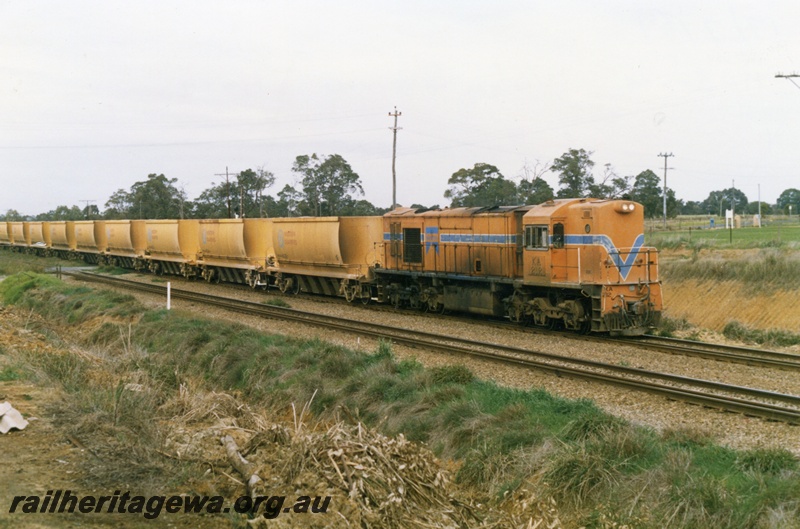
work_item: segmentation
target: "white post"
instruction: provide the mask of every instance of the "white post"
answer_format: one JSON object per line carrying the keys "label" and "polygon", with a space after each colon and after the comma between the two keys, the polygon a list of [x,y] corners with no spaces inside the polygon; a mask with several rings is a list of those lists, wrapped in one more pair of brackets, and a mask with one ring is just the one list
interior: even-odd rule
{"label": "white post", "polygon": [[167,305],[166,307],[168,311],[171,310],[171,282],[167,282]]}

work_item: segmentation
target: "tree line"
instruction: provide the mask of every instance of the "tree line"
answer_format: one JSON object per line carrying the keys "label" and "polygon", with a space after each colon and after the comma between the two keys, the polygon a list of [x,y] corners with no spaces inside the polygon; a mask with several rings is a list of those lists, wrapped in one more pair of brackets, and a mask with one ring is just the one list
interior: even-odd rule
{"label": "tree line", "polygon": [[[0,216],[0,220],[161,219],[166,218],[208,218],[381,215],[390,209],[377,206],[362,198],[364,193],[360,177],[340,154],[324,155],[297,155],[291,170],[299,178],[296,186],[286,185],[273,196],[266,191],[276,183],[274,174],[263,168],[242,171],[219,183],[214,182],[194,200],[189,200],[184,189],[175,178],[169,178],[162,174],[149,174],[145,180],[134,183],[130,189],[118,189],[107,200],[103,211],[93,204],[83,207],[62,205],[50,211],[27,217],[12,209]],[[648,168],[634,176],[620,176],[609,163],[596,175],[591,151],[571,148],[551,163],[524,166],[516,178],[506,178],[493,164],[477,163],[471,168],[462,168],[451,175],[444,195],[452,207],[506,206],[541,203],[556,198],[592,197],[629,199],[643,204],[646,217],[662,217],[664,193],[659,176]],[[742,190],[731,188],[711,192],[705,201],[686,201],[676,198],[674,190],[667,188],[667,216],[688,215],[721,215],[732,207],[738,213],[754,214],[758,212],[758,202],[750,202]],[[800,190],[792,188],[784,190],[775,204],[761,203],[761,214],[800,212]],[[558,175],[559,190],[554,190],[542,177],[549,172]],[[425,208],[424,204],[414,203],[411,208]],[[438,203],[427,207],[438,208]]]}

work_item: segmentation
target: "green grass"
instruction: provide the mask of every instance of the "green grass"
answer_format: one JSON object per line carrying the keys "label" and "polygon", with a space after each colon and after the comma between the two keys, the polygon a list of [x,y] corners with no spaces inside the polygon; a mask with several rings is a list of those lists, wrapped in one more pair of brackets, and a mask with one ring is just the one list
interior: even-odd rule
{"label": "green grass", "polygon": [[[796,249],[800,248],[800,225],[766,225],[762,228],[752,227],[745,227],[731,230],[722,228],[710,229],[696,229],[697,223],[691,231],[684,223],[684,226],[666,231],[655,229],[648,229],[645,234],[648,245],[661,249],[688,248],[722,248],[737,249],[760,248],[773,248]],[[707,218],[704,226],[708,227]]]}
{"label": "green grass", "polygon": [[280,297],[270,297],[261,303],[265,305],[285,308],[290,308],[290,304]]}
{"label": "green grass", "polygon": [[19,368],[12,366],[7,366],[0,369],[0,381],[12,381],[21,379],[23,376]]}
{"label": "green grass", "polygon": [[724,326],[723,335],[728,338],[741,341],[747,343],[753,343],[762,345],[786,347],[794,345],[800,344],[800,334],[778,329],[763,330],[749,328],[736,321],[731,321]]}
{"label": "green grass", "polygon": [[25,254],[13,252],[5,248],[0,248],[0,275],[12,275],[20,272],[29,271],[41,273],[47,269],[58,265],[67,266],[75,266],[75,262],[67,261],[55,258],[46,258]]}
{"label": "green grass", "polygon": [[[800,480],[797,458],[778,448],[738,451],[719,446],[704,431],[683,429],[659,432],[612,417],[585,400],[566,400],[537,389],[510,389],[476,378],[470,370],[460,365],[427,369],[415,361],[398,361],[385,341],[370,355],[318,340],[305,340],[263,334],[245,326],[197,318],[177,312],[149,311],[123,296],[68,287],[39,276],[23,275],[10,278],[0,291],[20,306],[38,311],[60,326],[108,315],[110,320],[85,337],[87,344],[104,353],[119,377],[134,376],[151,390],[138,395],[121,391],[119,384],[94,387],[90,362],[82,358],[50,356],[27,359],[43,375],[59,381],[73,398],[64,409],[61,418],[83,438],[103,439],[101,470],[95,470],[105,482],[147,480],[162,484],[182,471],[179,463],[158,459],[150,448],[164,440],[151,415],[188,380],[201,380],[208,391],[234,391],[252,406],[281,412],[294,403],[311,402],[311,411],[325,420],[344,414],[391,435],[400,433],[426,444],[441,458],[454,460],[458,466],[456,480],[484,502],[496,502],[522,485],[557,499],[564,526],[609,527],[631,524],[637,527],[794,527],[785,523],[799,512]],[[120,314],[137,323],[118,325]]]}
{"label": "green grass", "polygon": [[729,258],[722,254],[716,254],[706,257],[699,257],[696,253],[689,259],[664,260],[660,265],[662,279],[669,281],[692,279],[710,281],[740,281],[755,291],[763,290],[767,291],[779,289],[796,288],[800,283],[800,252],[790,252],[772,249],[741,257]]}
{"label": "green grass", "polygon": [[65,319],[67,324],[76,324],[98,316],[105,316],[119,318],[129,318],[142,312],[143,308],[138,303],[133,296],[105,290],[94,290],[88,287],[67,285],[53,276],[24,272],[6,278],[0,285],[0,299],[9,304],[13,304],[32,309],[47,317]]}
{"label": "green grass", "polygon": [[129,269],[123,268],[116,266],[103,265],[98,267],[96,271],[99,273],[109,275],[123,275],[133,273],[133,271]]}

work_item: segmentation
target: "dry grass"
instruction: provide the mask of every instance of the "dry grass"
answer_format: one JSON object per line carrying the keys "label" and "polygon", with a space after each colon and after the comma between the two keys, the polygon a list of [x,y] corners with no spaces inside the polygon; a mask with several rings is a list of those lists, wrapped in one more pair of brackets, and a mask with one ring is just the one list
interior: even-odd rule
{"label": "dry grass", "polygon": [[[100,461],[93,470],[95,483],[161,488],[177,484],[197,490],[216,490],[229,497],[243,493],[242,479],[201,475],[209,467],[230,471],[219,442],[222,432],[235,438],[271,490],[305,491],[341,498],[343,519],[371,527],[408,527],[420,519],[432,527],[523,527],[536,515],[568,527],[768,527],[797,513],[800,482],[796,459],[781,451],[736,452],[716,445],[701,429],[655,432],[605,415],[588,402],[567,401],[537,390],[515,391],[481,381],[462,367],[428,370],[413,362],[397,362],[385,342],[370,356],[319,341],[303,341],[263,335],[245,327],[152,311],[130,323],[97,326],[89,310],[77,320],[92,329],[84,335],[87,349],[71,358],[32,354],[22,372],[35,372],[62,385],[67,395],[59,412],[63,427],[94,448]],[[71,313],[59,317],[49,302],[61,295],[63,308],[91,298],[87,292],[64,293],[51,284],[21,292],[18,302],[49,315],[51,325],[70,325]],[[130,306],[111,310],[103,300],[91,306],[105,316],[135,312]],[[411,435],[423,437],[429,449],[409,440]],[[288,527],[282,516],[269,527]],[[441,465],[431,453],[451,461]]]}

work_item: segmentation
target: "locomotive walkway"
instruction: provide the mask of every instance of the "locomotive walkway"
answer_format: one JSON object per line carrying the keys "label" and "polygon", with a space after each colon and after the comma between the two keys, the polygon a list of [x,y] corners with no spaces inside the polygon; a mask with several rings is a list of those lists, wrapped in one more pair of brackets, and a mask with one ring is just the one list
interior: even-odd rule
{"label": "locomotive walkway", "polygon": [[[215,296],[171,288],[172,297],[201,304],[212,305],[231,311],[268,318],[284,320],[333,329],[354,335],[389,340],[394,343],[452,354],[470,356],[550,373],[556,375],[613,385],[633,390],[642,391],[706,407],[800,425],[800,396],[792,395],[629,367],[570,357],[515,347],[475,341],[445,335],[402,329],[301,311],[289,308],[271,306],[219,296]],[[167,287],[83,272],[64,272],[78,279],[165,296]]]}

